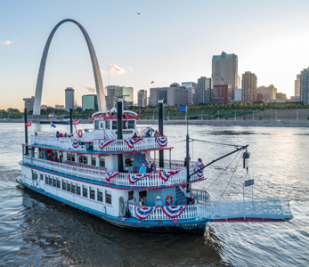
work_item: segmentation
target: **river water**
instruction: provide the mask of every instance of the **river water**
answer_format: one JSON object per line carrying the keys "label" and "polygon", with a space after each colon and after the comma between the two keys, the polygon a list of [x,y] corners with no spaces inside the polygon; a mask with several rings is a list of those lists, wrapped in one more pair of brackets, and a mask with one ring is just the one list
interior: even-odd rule
{"label": "river water", "polygon": [[[15,180],[20,174],[21,144],[24,140],[23,124],[8,124],[0,123],[0,266],[309,266],[309,170],[308,166],[309,146],[309,128],[239,127],[190,126],[190,138],[222,143],[244,145],[249,144],[250,159],[249,166],[249,177],[255,179],[254,198],[268,198],[288,197],[294,218],[287,223],[209,223],[209,236],[169,235],[160,235],[132,232],[114,227],[89,214],[76,210],[28,190],[18,188]],[[193,186],[209,190],[213,200],[237,199],[242,198],[242,183],[246,175],[239,155],[235,154],[216,163],[205,172],[208,179]],[[200,156],[205,164],[235,148],[195,141],[190,143],[190,153],[193,161]],[[169,144],[175,146],[172,155],[173,159],[184,159],[186,126],[175,126],[167,125],[164,132],[169,138]],[[32,131],[41,130],[52,131],[49,125],[32,125]],[[59,125],[56,129],[68,131],[68,126]],[[246,189],[245,198],[251,198],[251,189]],[[84,128],[92,127],[84,124]]]}

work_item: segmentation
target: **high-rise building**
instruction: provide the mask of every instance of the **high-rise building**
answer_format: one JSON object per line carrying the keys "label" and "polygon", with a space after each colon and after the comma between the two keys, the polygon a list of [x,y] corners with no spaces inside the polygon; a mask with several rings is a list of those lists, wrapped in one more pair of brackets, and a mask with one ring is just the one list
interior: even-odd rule
{"label": "high-rise building", "polygon": [[261,86],[257,88],[257,93],[261,93],[263,96],[263,102],[267,102],[276,100],[277,88],[274,87],[274,85],[271,85],[267,87],[263,86]]}
{"label": "high-rise building", "polygon": [[207,77],[203,76],[198,79],[197,88],[197,89],[195,92],[195,103],[197,104],[202,102],[203,103],[211,103],[212,101],[212,93],[211,86],[212,88],[211,79],[209,78],[205,78]]}
{"label": "high-rise building", "polygon": [[250,103],[254,103],[252,102],[256,101],[257,87],[257,76],[249,71],[248,72],[244,72],[246,73],[242,75],[242,102]]}
{"label": "high-rise building", "polygon": [[188,100],[188,104],[191,105],[196,103],[196,98],[195,96],[197,88],[197,83],[193,82],[182,82],[182,86],[186,87],[188,90],[189,97]]}
{"label": "high-rise building", "polygon": [[133,87],[123,87],[123,95],[126,95],[124,99],[124,108],[129,108],[127,107],[133,106],[134,96],[134,91]]}
{"label": "high-rise building", "polygon": [[24,108],[27,109],[27,113],[29,111],[33,111],[34,102],[35,98],[33,95],[31,98],[26,98],[22,99],[24,100]]}
{"label": "high-rise building", "polygon": [[119,95],[123,95],[123,93],[122,86],[110,85],[108,86],[107,87],[107,93],[106,106],[107,110],[111,110],[109,109],[113,108],[114,104],[117,100],[117,96]]}
{"label": "high-rise building", "polygon": [[213,102],[216,103],[225,104],[229,104],[231,100],[232,96],[232,86],[228,84],[223,84],[225,85],[215,85],[213,91]]}
{"label": "high-rise building", "polygon": [[138,93],[138,106],[142,107],[146,107],[147,105],[147,90],[139,90]]}
{"label": "high-rise building", "polygon": [[82,109],[85,110],[91,110],[98,111],[98,104],[97,95],[95,94],[91,94],[87,95],[83,95],[82,98]]}
{"label": "high-rise building", "polygon": [[234,98],[234,89],[240,87],[240,78],[238,74],[238,59],[237,55],[233,54],[228,54],[222,51],[221,55],[214,55],[212,61],[212,76],[213,86],[218,85],[224,84],[228,84],[232,85],[232,98]]}
{"label": "high-rise building", "polygon": [[300,101],[303,101],[304,104],[309,104],[309,66],[307,69],[303,69],[303,71],[301,71],[300,78]]}
{"label": "high-rise building", "polygon": [[277,92],[276,95],[276,99],[279,100],[287,100],[286,94],[279,92]]}
{"label": "high-rise building", "polygon": [[156,106],[158,102],[158,99],[162,99],[163,97],[163,103],[169,106],[180,105],[187,105],[188,103],[188,90],[185,86],[181,86],[177,83],[173,83],[169,86],[171,87],[154,88],[150,88],[150,92],[149,105],[152,106]]}
{"label": "high-rise building", "polygon": [[294,92],[294,96],[300,96],[300,74],[298,74],[295,81]]}
{"label": "high-rise building", "polygon": [[65,110],[70,111],[70,109],[74,109],[75,99],[75,90],[71,87],[67,87],[65,90]]}
{"label": "high-rise building", "polygon": [[242,89],[234,89],[234,102],[241,102],[242,100]]}

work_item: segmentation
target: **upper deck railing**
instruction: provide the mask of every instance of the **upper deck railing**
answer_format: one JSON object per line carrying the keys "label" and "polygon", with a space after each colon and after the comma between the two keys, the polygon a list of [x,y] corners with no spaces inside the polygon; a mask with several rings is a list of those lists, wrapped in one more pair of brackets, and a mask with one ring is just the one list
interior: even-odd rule
{"label": "upper deck railing", "polygon": [[[119,140],[115,139],[95,139],[91,140],[93,143],[93,150],[101,152],[118,152],[137,151],[167,148],[168,141],[168,137],[142,137],[144,138],[128,139]],[[36,145],[53,146],[62,149],[68,149],[73,150],[86,151],[86,145],[79,145],[79,141],[83,141],[86,142],[83,138],[75,137],[71,138],[67,137],[63,137],[57,138],[55,136],[45,135],[32,135],[31,138],[31,144]],[[91,141],[89,140],[86,141],[89,142]]]}
{"label": "upper deck railing", "polygon": [[[176,173],[175,174],[175,170],[167,169],[157,172],[146,174],[147,176],[143,177],[144,174],[111,172],[107,170],[94,169],[66,164],[33,157],[33,158],[23,155],[23,163],[31,165],[34,167],[38,167],[64,174],[110,184],[134,188],[167,187],[171,186],[175,186],[186,183],[186,170],[181,170]],[[204,178],[203,175],[196,174],[190,177],[190,182],[201,180]],[[190,173],[194,173],[194,169],[190,169]]]}

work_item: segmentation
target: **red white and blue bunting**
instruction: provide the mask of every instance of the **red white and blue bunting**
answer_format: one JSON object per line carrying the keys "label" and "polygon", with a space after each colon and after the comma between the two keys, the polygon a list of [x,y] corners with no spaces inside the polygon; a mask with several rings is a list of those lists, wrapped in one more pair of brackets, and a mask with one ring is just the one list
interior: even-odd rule
{"label": "red white and blue bunting", "polygon": [[143,220],[150,216],[156,209],[158,207],[143,207],[135,206],[135,213],[138,218]]}
{"label": "red white and blue bunting", "polygon": [[203,173],[204,169],[197,169],[194,171],[198,170],[198,172],[196,173],[199,178],[203,177]]}
{"label": "red white and blue bunting", "polygon": [[168,141],[167,137],[157,137],[156,139],[158,144],[162,147],[165,147],[167,144],[167,139]]}
{"label": "red white and blue bunting", "polygon": [[113,142],[114,142],[114,140],[106,139],[104,140],[99,140],[98,143],[99,148],[102,149]]}
{"label": "red white and blue bunting", "polygon": [[142,141],[143,138],[139,138],[135,139],[132,139],[124,140],[128,146],[130,148],[134,148],[134,145],[139,142]]}
{"label": "red white and blue bunting", "polygon": [[108,182],[114,177],[119,174],[118,172],[108,171],[107,171],[105,175],[106,179]]}
{"label": "red white and blue bunting", "polygon": [[159,173],[160,176],[162,180],[164,180],[166,183],[169,179],[169,178],[179,173],[181,171],[179,170],[177,171],[163,171]]}
{"label": "red white and blue bunting", "polygon": [[170,218],[175,218],[181,215],[185,209],[186,207],[186,205],[183,205],[179,206],[162,206],[162,209],[165,214]]}
{"label": "red white and blue bunting", "polygon": [[131,173],[133,174],[129,174],[129,181],[132,185],[133,184],[140,180],[141,179],[143,179],[149,176],[151,174],[147,173],[149,174],[141,174]]}
{"label": "red white and blue bunting", "polygon": [[79,141],[77,139],[73,139],[71,140],[72,144],[72,145],[75,149],[78,148],[79,144]]}

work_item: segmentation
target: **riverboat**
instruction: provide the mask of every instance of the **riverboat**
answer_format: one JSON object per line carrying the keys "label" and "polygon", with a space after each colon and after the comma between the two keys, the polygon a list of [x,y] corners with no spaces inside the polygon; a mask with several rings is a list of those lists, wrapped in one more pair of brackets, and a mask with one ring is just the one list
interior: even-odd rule
{"label": "riverboat", "polygon": [[[187,134],[187,158],[185,164],[183,160],[172,160],[171,155],[172,148],[168,143],[168,137],[163,134],[163,101],[159,101],[158,128],[158,134],[153,134],[151,128],[138,128],[135,121],[140,118],[140,114],[130,111],[123,110],[123,97],[119,96],[117,106],[107,111],[97,112],[92,115],[93,129],[80,129],[73,132],[72,119],[71,115],[71,137],[57,137],[49,133],[37,132],[31,136],[28,143],[27,128],[25,126],[25,141],[22,145],[21,176],[17,178],[17,182],[27,188],[70,206],[92,214],[116,226],[133,230],[160,233],[177,233],[204,234],[207,222],[255,222],[284,221],[292,218],[288,199],[265,199],[213,202],[206,190],[194,189],[194,184],[207,180],[207,167],[217,161],[238,151],[244,151],[244,163],[249,156],[246,146],[239,146],[232,152],[213,161],[201,168],[194,168],[194,162],[189,162],[188,151],[189,136]],[[153,162],[154,169],[147,173],[139,173],[140,166]],[[163,154],[166,149],[169,153],[169,159],[164,158],[168,153]],[[24,121],[27,125],[27,115]]]}

